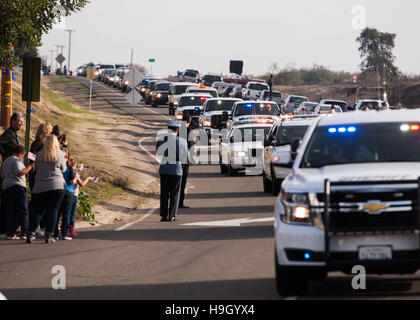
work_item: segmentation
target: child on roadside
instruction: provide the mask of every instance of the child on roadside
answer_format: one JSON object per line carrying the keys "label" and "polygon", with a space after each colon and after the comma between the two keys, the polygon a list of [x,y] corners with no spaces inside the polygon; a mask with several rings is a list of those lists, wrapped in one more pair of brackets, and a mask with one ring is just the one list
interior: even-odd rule
{"label": "child on roadside", "polygon": [[[4,203],[4,207],[6,218],[6,239],[11,240],[26,239],[26,234],[28,227],[28,194],[26,184],[26,175],[33,169],[33,164],[28,165],[26,169],[22,161],[25,154],[25,147],[18,145],[14,147],[12,156],[6,159],[3,164],[1,173],[3,180],[2,186]],[[17,230],[20,226],[21,230],[21,235],[19,238],[16,234]]]}
{"label": "child on roadside", "polygon": [[78,237],[78,233],[75,232],[74,228],[77,209],[78,203],[78,197],[80,193],[80,187],[85,187],[88,183],[89,181],[93,181],[94,177],[89,177],[84,180],[81,180],[80,175],[80,174],[76,172],[77,165],[77,161],[72,157],[70,155],[69,159],[68,164],[72,168],[75,173],[75,179],[74,192],[71,212],[70,221],[70,231],[71,235],[74,239]]}

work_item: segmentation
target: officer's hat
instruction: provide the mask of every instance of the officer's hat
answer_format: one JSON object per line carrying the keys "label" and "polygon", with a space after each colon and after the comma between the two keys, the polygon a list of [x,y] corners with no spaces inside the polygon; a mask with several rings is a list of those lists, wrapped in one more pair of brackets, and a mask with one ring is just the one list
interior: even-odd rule
{"label": "officer's hat", "polygon": [[181,126],[180,122],[172,120],[173,121],[169,121],[167,124],[168,128],[173,129],[171,128],[176,129],[177,129],[181,127]]}

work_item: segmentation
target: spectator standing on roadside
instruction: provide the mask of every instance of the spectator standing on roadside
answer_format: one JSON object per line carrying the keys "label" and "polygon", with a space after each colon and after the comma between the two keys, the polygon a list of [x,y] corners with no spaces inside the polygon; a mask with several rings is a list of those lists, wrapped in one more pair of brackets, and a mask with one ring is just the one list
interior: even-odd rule
{"label": "spectator standing on roadside", "polygon": [[[0,137],[0,152],[3,162],[12,155],[15,146],[20,145],[20,141],[18,135],[18,131],[22,129],[24,124],[24,118],[22,113],[14,113],[10,120],[10,126]],[[0,233],[3,233],[5,230],[5,217],[3,205],[4,203],[2,200],[0,208]]]}
{"label": "spectator standing on roadside", "polygon": [[176,222],[178,221],[178,213],[181,183],[182,179],[182,163],[187,163],[188,151],[188,147],[186,141],[179,137],[180,123],[176,121],[171,121],[167,124],[170,132],[158,138],[156,149],[160,164],[160,168],[159,170],[161,187],[160,204],[160,210],[161,222],[171,221]]}
{"label": "spectator standing on roadside", "polygon": [[58,241],[59,231],[59,221],[61,215],[62,221],[61,228],[62,240],[72,240],[70,232],[70,219],[74,193],[75,175],[72,167],[68,164],[69,156],[67,150],[63,150],[64,156],[66,160],[67,167],[63,174],[64,179],[66,184],[65,189],[64,196],[57,216],[55,229],[54,234],[54,239]]}
{"label": "spectator standing on roadside", "polygon": [[65,191],[64,189],[66,184],[62,173],[67,170],[67,167],[63,152],[61,151],[56,135],[49,135],[46,139],[42,149],[36,156],[35,169],[36,174],[35,179],[35,185],[32,194],[32,214],[30,218],[29,228],[28,232],[27,243],[32,243],[34,239],[34,234],[38,227],[44,215],[46,216],[46,243],[54,243],[53,234],[56,225],[57,217]]}
{"label": "spectator standing on roadside", "polygon": [[80,174],[76,171],[77,166],[77,162],[73,157],[69,157],[68,165],[72,167],[72,168],[75,173],[75,177],[74,194],[72,199],[72,203],[70,219],[70,233],[72,238],[76,238],[78,237],[78,233],[76,233],[74,229],[75,225],[75,221],[78,203],[78,197],[80,193],[80,187],[82,188],[86,186],[88,182],[93,181],[94,177],[89,177],[84,180],[81,180]]}
{"label": "spectator standing on roadside", "polygon": [[[2,166],[1,176],[3,177],[2,186],[4,202],[4,208],[6,219],[6,239],[11,240],[22,239],[26,239],[26,234],[28,227],[28,196],[25,177],[32,168],[32,163],[26,169],[22,161],[25,155],[25,148],[20,145],[16,145],[13,150],[12,155],[5,160]],[[20,226],[21,232],[20,238],[16,234],[17,230]]]}
{"label": "spectator standing on roadside", "polygon": [[18,132],[23,128],[24,122],[24,118],[22,113],[14,113],[11,118],[10,122],[10,126],[0,137],[0,153],[2,156],[3,161],[8,157],[12,155],[15,146],[20,145],[20,141],[18,136]]}

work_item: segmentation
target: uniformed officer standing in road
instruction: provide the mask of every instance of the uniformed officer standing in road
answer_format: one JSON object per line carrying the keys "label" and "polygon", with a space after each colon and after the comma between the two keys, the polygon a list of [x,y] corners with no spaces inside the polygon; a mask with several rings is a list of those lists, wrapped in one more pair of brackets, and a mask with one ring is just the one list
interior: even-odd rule
{"label": "uniformed officer standing in road", "polygon": [[157,154],[160,164],[160,168],[159,172],[161,179],[160,213],[162,222],[171,221],[175,222],[178,221],[178,211],[180,196],[180,191],[183,172],[181,165],[187,163],[188,155],[188,149],[187,142],[183,139],[179,137],[180,123],[176,121],[170,121],[168,124],[169,132],[159,135],[157,143]]}
{"label": "uniformed officer standing in road", "polygon": [[[179,208],[184,209],[188,209],[189,207],[184,204],[186,186],[189,172],[189,161],[186,162],[188,163],[183,163],[182,166],[183,172],[181,185],[180,198]],[[183,132],[186,133],[186,137],[182,137],[187,141],[188,148],[190,151],[193,144],[193,143],[189,141],[189,137],[191,130],[195,129],[192,124],[192,118],[189,114],[186,120],[186,128],[184,128]]]}

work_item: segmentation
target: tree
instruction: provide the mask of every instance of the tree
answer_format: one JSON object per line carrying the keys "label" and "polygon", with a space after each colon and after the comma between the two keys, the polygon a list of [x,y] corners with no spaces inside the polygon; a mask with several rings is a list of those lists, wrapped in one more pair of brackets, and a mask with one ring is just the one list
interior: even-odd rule
{"label": "tree", "polygon": [[11,72],[18,60],[14,53],[14,47],[18,45],[27,48],[35,48],[41,45],[41,36],[51,30],[55,22],[63,17],[68,16],[73,12],[78,11],[87,4],[90,0],[18,0],[6,1],[2,0],[0,4],[0,67],[2,71],[1,110],[2,117],[1,121],[3,126],[7,127],[11,113],[11,94],[12,90],[11,83]]}
{"label": "tree", "polygon": [[365,28],[357,39],[360,44],[359,50],[362,59],[361,67],[362,71],[376,72],[379,76],[381,80],[389,80],[396,77],[398,74],[398,68],[394,65],[395,59],[393,52],[395,45],[396,34],[379,32],[377,29]]}

